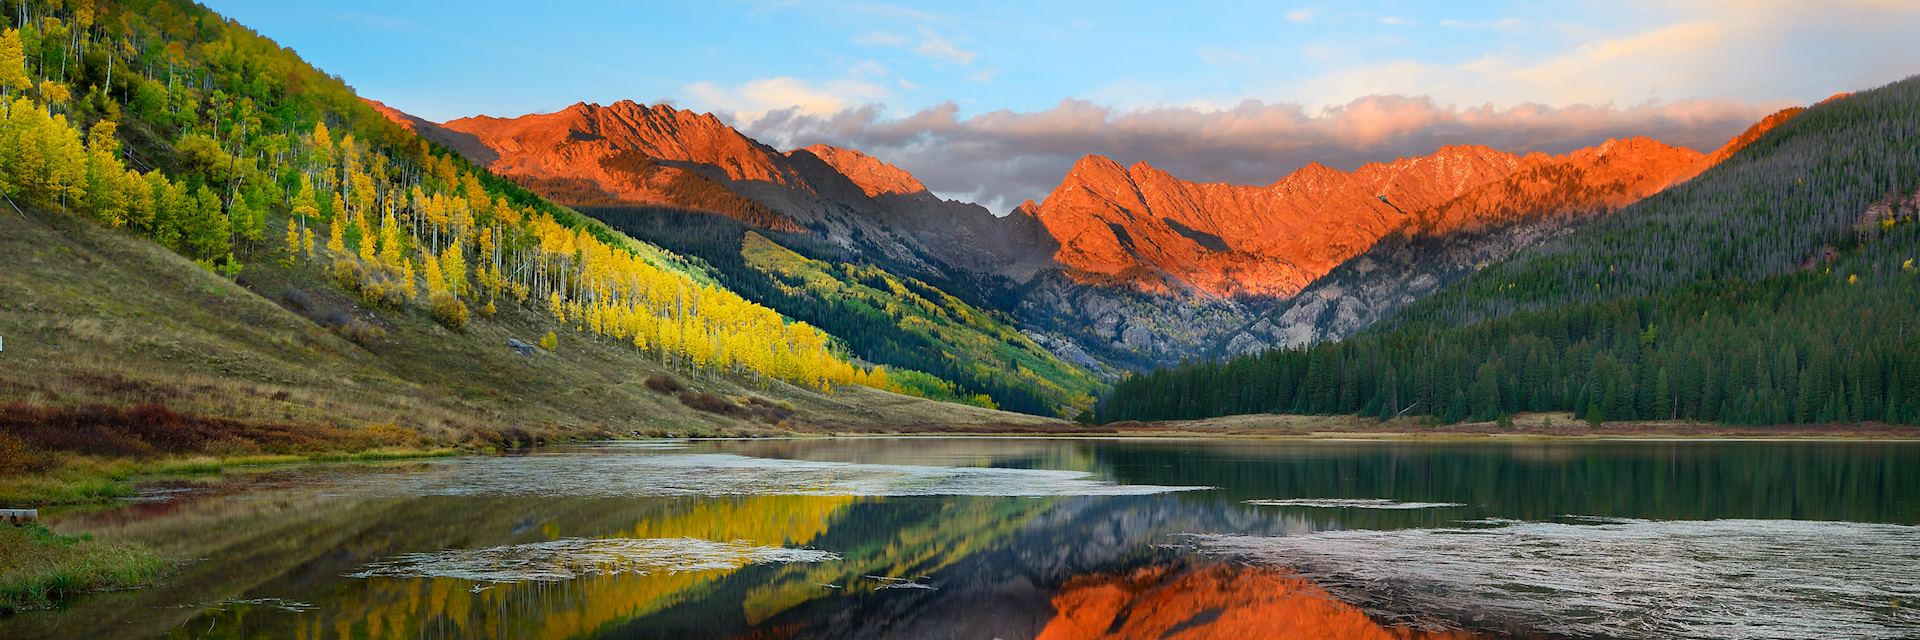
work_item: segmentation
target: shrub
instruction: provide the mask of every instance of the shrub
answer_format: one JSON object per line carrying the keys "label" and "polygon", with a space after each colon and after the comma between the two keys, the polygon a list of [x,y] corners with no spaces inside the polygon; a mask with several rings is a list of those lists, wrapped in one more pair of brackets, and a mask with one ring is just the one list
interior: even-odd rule
{"label": "shrub", "polygon": [[432,295],[429,302],[431,314],[435,321],[450,329],[457,330],[463,329],[469,318],[469,311],[464,302],[449,293],[442,292]]}
{"label": "shrub", "polygon": [[28,450],[26,445],[22,440],[5,433],[0,433],[0,476],[23,474],[39,470],[35,458]]}
{"label": "shrub", "polygon": [[544,349],[550,351],[554,351],[557,347],[557,335],[552,331],[548,331],[539,341],[539,346]]}
{"label": "shrub", "polygon": [[385,330],[378,325],[355,318],[347,317],[332,326],[334,331],[343,337],[364,347],[372,347],[387,336]]}
{"label": "shrub", "polygon": [[710,393],[685,392],[680,394],[678,398],[683,405],[704,412],[722,414],[729,414],[737,411],[739,407],[726,399]]}
{"label": "shrub", "polygon": [[678,380],[667,374],[661,373],[649,376],[644,382],[646,387],[656,392],[669,394],[681,391],[685,388]]}

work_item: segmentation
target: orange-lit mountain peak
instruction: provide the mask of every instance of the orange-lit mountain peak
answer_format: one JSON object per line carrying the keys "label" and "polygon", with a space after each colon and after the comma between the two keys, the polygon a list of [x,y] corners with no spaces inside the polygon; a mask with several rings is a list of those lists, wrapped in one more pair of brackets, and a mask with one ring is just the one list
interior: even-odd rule
{"label": "orange-lit mountain peak", "polygon": [[869,198],[889,194],[908,195],[928,192],[926,186],[904,169],[859,151],[821,144],[817,144],[789,153],[789,156],[802,152],[809,153],[830,165],[858,186]]}
{"label": "orange-lit mountain peak", "polygon": [[1191,569],[1156,566],[1121,574],[1087,577],[1068,583],[1052,601],[1057,614],[1036,638],[1040,640],[1189,640],[1239,638],[1342,640],[1467,640],[1478,636],[1463,631],[1433,631],[1381,625],[1358,608],[1340,601],[1323,588],[1306,579],[1274,570],[1223,564]]}

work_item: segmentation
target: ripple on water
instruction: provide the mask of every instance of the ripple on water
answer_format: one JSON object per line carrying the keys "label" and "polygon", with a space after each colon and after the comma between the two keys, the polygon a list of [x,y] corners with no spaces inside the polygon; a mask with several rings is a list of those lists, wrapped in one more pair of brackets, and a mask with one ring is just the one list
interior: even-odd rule
{"label": "ripple on water", "polygon": [[564,581],[589,575],[646,574],[661,572],[728,570],[756,564],[815,563],[841,559],[837,554],[818,550],[754,545],[743,541],[720,542],[691,538],[566,538],[550,541],[472,549],[452,549],[434,552],[404,554],[368,564],[346,577],[361,578],[454,578],[477,582],[476,591],[495,584]]}
{"label": "ripple on water", "polygon": [[1095,480],[1086,472],[1058,470],[898,465],[760,458],[726,454],[667,454],[659,455],[569,455],[454,459],[433,464],[424,472],[367,480],[369,491],[401,491],[410,495],[586,496],[591,497],[753,495],[948,496],[1004,496],[1009,497],[1142,495],[1204,489],[1211,487],[1132,485]]}
{"label": "ripple on water", "polygon": [[1348,508],[1394,510],[1411,510],[1458,507],[1466,506],[1462,503],[1442,502],[1403,502],[1387,499],[1300,499],[1276,499],[1246,500],[1243,504],[1263,506],[1281,506],[1327,508]]}
{"label": "ripple on water", "polygon": [[1773,520],[1652,521],[1628,520],[1589,524],[1530,522],[1471,528],[1331,531],[1280,537],[1201,535],[1192,539],[1201,552],[1292,568],[1385,613],[1413,611],[1469,618],[1486,616],[1535,630],[1581,637],[1666,638],[1911,638],[1920,627],[1920,527],[1881,524]]}

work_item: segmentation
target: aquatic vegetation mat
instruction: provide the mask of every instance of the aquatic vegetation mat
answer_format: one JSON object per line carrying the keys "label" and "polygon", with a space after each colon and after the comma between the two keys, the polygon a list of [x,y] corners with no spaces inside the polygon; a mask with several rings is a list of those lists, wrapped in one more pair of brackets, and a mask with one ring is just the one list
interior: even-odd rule
{"label": "aquatic vegetation mat", "polygon": [[361,570],[346,575],[355,578],[453,578],[482,583],[476,590],[495,584],[565,581],[591,575],[646,575],[661,572],[711,571],[736,569],[747,565],[826,562],[841,559],[835,553],[817,550],[753,545],[742,541],[720,542],[690,538],[565,538],[551,541],[473,549],[459,549],[405,554],[364,565]]}
{"label": "aquatic vegetation mat", "polygon": [[1115,484],[1079,471],[974,467],[952,467],[878,464],[762,458],[725,454],[646,454],[640,455],[578,455],[455,459],[433,463],[427,470],[396,477],[365,480],[373,490],[398,489],[410,495],[517,495],[609,497],[646,496],[783,495],[918,496],[1004,496],[1011,497],[1144,495],[1211,488]]}
{"label": "aquatic vegetation mat", "polygon": [[1279,537],[1192,535],[1193,546],[1202,553],[1292,569],[1383,615],[1436,614],[1455,619],[1500,621],[1524,630],[1579,637],[1658,638],[1909,638],[1920,629],[1920,526],[1781,520],[1651,521],[1619,520],[1594,524],[1543,522],[1488,522],[1483,525],[1439,529],[1330,531]]}

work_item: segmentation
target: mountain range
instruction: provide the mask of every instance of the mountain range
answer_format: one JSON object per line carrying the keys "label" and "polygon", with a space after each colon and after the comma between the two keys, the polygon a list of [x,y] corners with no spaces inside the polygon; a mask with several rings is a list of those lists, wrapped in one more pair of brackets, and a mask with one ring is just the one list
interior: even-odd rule
{"label": "mountain range", "polygon": [[[826,144],[778,150],[716,116],[663,105],[578,103],[550,113],[429,121],[374,102],[275,43],[188,1],[156,0],[99,14],[48,6],[51,21],[138,23],[153,38],[72,31],[73,42],[105,42],[82,55],[44,42],[3,131],[44,151],[0,163],[18,217],[13,251],[32,266],[0,275],[0,288],[35,293],[47,306],[5,310],[23,341],[101,357],[29,356],[0,380],[30,402],[114,407],[149,397],[201,398],[207,388],[252,402],[170,401],[199,418],[396,424],[415,433],[480,434],[458,416],[494,416],[555,434],[866,427],[929,419],[1001,426],[1058,418],[1188,417],[1228,410],[1440,415],[1454,420],[1522,410],[1783,421],[1865,416],[1907,420],[1905,345],[1900,336],[1844,334],[1847,313],[1895,313],[1869,292],[1897,294],[1913,264],[1897,241],[1912,218],[1911,81],[1775,113],[1711,150],[1629,136],[1555,154],[1464,143],[1352,167],[1310,163],[1258,185],[1205,182],[1092,154],[1072,164],[1049,194],[1002,213],[944,197],[887,157]],[[1696,354],[1749,352],[1754,345],[1719,341],[1738,326],[1796,338],[1750,381],[1748,368]],[[1795,297],[1833,317],[1780,313],[1716,295],[1735,290]],[[41,316],[148,326],[143,338]],[[1725,395],[1732,388],[1783,389],[1782,403]],[[119,271],[149,274],[143,303]],[[152,324],[157,307],[204,321]],[[161,47],[181,69],[155,70]],[[1849,288],[1822,279],[1845,267]],[[976,405],[962,414],[930,401]],[[213,382],[182,389],[182,375]]]}
{"label": "mountain range", "polygon": [[1350,334],[1468,272],[1595,216],[1619,209],[1696,176],[1798,112],[1795,108],[1769,116],[1720,148],[1702,152],[1643,137],[1618,139],[1560,154],[1508,152],[1478,145],[1448,145],[1426,155],[1361,165],[1348,172],[1314,162],[1262,186],[1189,181],[1140,161],[1128,167],[1096,154],[1079,159],[1043,201],[1024,203],[998,218],[979,205],[939,198],[907,170],[857,150],[815,145],[783,152],[756,141],[711,114],[624,101],[608,105],[577,103],[557,112],[508,118],[476,116],[435,124],[379,105],[388,117],[562,204],[593,209],[665,210],[727,218],[753,228],[829,247],[834,258],[874,265],[944,284],[975,301],[991,301],[1014,316],[1022,331],[1066,360],[1108,374],[1206,356],[1309,344]]}

